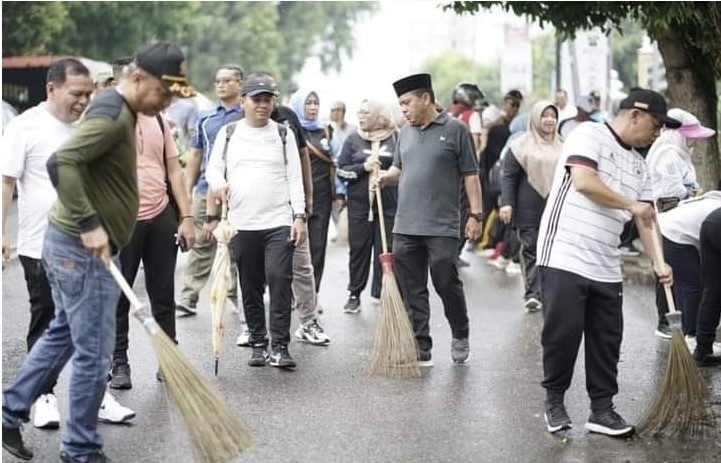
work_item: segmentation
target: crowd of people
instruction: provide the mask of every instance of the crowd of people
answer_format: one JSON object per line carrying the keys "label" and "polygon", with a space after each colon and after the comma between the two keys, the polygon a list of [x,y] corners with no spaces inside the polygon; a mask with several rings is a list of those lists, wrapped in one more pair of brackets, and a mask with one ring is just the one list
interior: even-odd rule
{"label": "crowd of people", "polygon": [[[31,417],[37,428],[57,428],[61,423],[53,387],[63,367],[71,360],[69,415],[62,442],[62,462],[107,461],[97,421],[123,423],[136,414],[118,403],[106,389],[132,389],[128,344],[129,305],[105,267],[111,260],[121,267],[124,278],[132,285],[142,264],[151,311],[163,331],[176,342],[176,317],[195,315],[219,245],[212,234],[225,215],[235,231],[231,244],[233,266],[228,301],[242,322],[236,345],[250,348],[249,367],[297,368],[289,349],[292,311],[300,318],[295,338],[324,347],[332,341],[320,319],[324,309],[319,302],[330,224],[347,208],[349,281],[346,305],[330,308],[354,315],[362,309],[361,296],[371,278],[370,297],[377,302],[381,294],[381,235],[384,231],[395,258],[395,275],[417,340],[419,366],[433,365],[428,276],[440,298],[452,334],[451,361],[464,364],[470,357],[470,320],[460,272],[463,249],[474,249],[496,268],[523,276],[523,306],[528,313],[541,312],[546,429],[552,433],[572,427],[564,403],[582,338],[585,344],[587,389],[592,408],[585,429],[618,438],[635,432],[613,406],[623,326],[621,236],[631,222],[657,274],[658,336],[670,338],[662,285],[674,283],[674,296],[683,316],[683,329],[699,365],[721,364],[714,340],[721,310],[719,277],[721,257],[721,191],[701,191],[691,160],[693,143],[716,134],[686,110],[667,108],[665,98],[651,90],[635,89],[611,115],[600,109],[600,94],[581,97],[572,108],[563,89],[556,92],[556,101],[533,101],[524,112],[524,96],[517,90],[507,91],[499,108],[489,103],[478,85],[463,82],[454,90],[452,107],[445,109],[438,104],[430,74],[413,74],[392,83],[404,121],[399,123],[394,106],[362,94],[357,127],[347,122],[344,102],[332,102],[330,124],[320,114],[322,91],[301,88],[282,106],[275,76],[260,70],[247,75],[238,64],[219,64],[214,76],[217,104],[201,112],[193,108],[183,52],[171,43],[154,43],[115,63],[113,76],[95,77],[76,59],[54,62],[47,75],[47,100],[12,121],[3,135],[3,220],[7,216],[17,184],[20,222],[17,249],[27,283],[31,314],[25,362],[3,394],[3,447],[20,459],[32,459],[18,428]],[[178,250],[188,253],[183,282],[176,299],[175,276]],[[661,236],[667,266],[651,244]],[[8,258],[11,239],[3,228],[3,258]]]}

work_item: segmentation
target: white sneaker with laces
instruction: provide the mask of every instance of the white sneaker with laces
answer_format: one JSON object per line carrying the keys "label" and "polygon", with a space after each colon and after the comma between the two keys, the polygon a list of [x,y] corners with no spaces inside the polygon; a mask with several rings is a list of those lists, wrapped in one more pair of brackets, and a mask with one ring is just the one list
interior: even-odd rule
{"label": "white sneaker with laces", "polygon": [[506,265],[505,270],[507,274],[517,275],[522,273],[522,270],[520,264],[511,261]]}
{"label": "white sneaker with laces", "polygon": [[242,323],[242,329],[240,334],[236,340],[236,345],[242,347],[250,347],[250,333],[246,323]]}
{"label": "white sneaker with laces", "polygon": [[119,404],[115,398],[109,393],[106,391],[98,415],[98,421],[106,423],[117,424],[124,423],[131,420],[136,416],[135,412],[130,409]]}
{"label": "white sneaker with laces", "polygon": [[55,429],[59,428],[60,418],[57,403],[57,399],[55,395],[51,393],[41,395],[36,401],[34,405],[33,424],[36,428],[51,429]]}
{"label": "white sneaker with laces", "polygon": [[320,324],[316,318],[310,321],[300,325],[295,333],[296,338],[317,345],[326,345],[330,343],[330,339],[324,331],[323,327]]}

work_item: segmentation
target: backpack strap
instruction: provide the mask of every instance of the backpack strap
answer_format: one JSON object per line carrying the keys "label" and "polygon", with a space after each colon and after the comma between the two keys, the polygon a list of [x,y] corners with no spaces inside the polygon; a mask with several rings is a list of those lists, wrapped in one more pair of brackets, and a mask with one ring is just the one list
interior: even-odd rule
{"label": "backpack strap", "polygon": [[226,130],[225,145],[224,145],[222,158],[225,165],[224,177],[225,177],[227,182],[227,152],[230,138],[231,138],[236,128],[237,121],[226,124]]}
{"label": "backpack strap", "polygon": [[288,163],[287,156],[287,151],[286,147],[287,137],[287,127],[283,124],[277,124],[279,135],[280,135],[283,147],[284,164],[285,164],[286,168]]}

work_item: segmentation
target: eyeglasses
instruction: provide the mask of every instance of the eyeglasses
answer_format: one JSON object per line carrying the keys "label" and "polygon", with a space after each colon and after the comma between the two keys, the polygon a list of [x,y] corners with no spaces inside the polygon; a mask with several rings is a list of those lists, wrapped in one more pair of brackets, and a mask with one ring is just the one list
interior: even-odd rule
{"label": "eyeglasses", "polygon": [[217,79],[214,81],[215,85],[219,85],[222,84],[227,85],[232,82],[239,82],[239,80],[237,79]]}

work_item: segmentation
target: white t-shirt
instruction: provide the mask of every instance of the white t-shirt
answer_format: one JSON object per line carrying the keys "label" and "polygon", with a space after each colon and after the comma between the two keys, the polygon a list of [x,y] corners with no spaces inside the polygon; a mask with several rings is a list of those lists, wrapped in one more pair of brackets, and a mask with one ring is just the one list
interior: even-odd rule
{"label": "white t-shirt", "polygon": [[286,150],[287,166],[284,159],[282,143],[276,123],[270,120],[266,126],[258,128],[248,126],[244,119],[238,122],[228,144],[227,157],[227,178],[225,174],[226,163],[223,159],[223,152],[225,144],[225,126],[221,128],[212,150],[206,171],[206,178],[211,188],[217,188],[226,184],[226,177],[230,186],[230,194],[228,219],[235,229],[246,231],[261,230],[292,225],[293,213],[305,213],[305,203],[299,154],[293,132],[288,129],[286,137]]}
{"label": "white t-shirt", "polygon": [[41,259],[44,236],[48,222],[48,214],[57,197],[56,192],[49,178],[46,166],[47,159],[72,135],[75,124],[70,124],[60,121],[48,111],[47,104],[43,102],[19,115],[9,123],[3,135],[2,175],[17,178],[18,194],[18,212],[19,216],[17,254],[37,259]]}
{"label": "white t-shirt", "polygon": [[601,206],[576,190],[571,180],[570,167],[586,167],[596,171],[601,181],[614,192],[633,200],[652,201],[652,194],[647,167],[641,155],[631,147],[623,145],[607,124],[602,123],[584,122],[575,129],[564,143],[561,160],[558,164],[550,194],[540,224],[538,243],[539,265],[565,270],[595,281],[614,283],[623,281],[619,249],[620,237],[625,223],[633,218],[630,212]]}
{"label": "white t-shirt", "polygon": [[702,224],[708,215],[715,210],[721,207],[721,191],[711,191],[701,196],[683,201],[675,208],[666,212],[658,214],[659,227],[663,236],[667,239],[676,243],[684,245],[692,245],[699,249],[700,247],[699,237]]}
{"label": "white t-shirt", "polygon": [[482,133],[482,122],[481,117],[478,111],[474,111],[469,119],[469,128],[471,133],[478,134]]}

